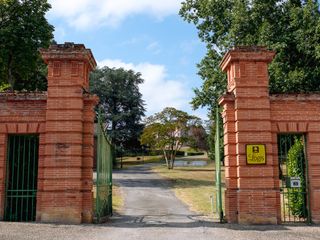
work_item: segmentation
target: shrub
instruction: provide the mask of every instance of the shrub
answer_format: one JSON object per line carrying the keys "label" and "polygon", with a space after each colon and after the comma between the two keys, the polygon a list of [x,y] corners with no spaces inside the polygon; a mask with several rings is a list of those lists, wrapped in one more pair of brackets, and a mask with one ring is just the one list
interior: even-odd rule
{"label": "shrub", "polygon": [[304,146],[301,138],[295,138],[294,143],[291,147],[288,152],[287,167],[287,171],[288,177],[299,177],[301,186],[300,188],[289,188],[288,202],[289,210],[292,215],[302,217],[304,218],[307,217],[306,204],[306,193],[305,195],[306,190],[305,173],[304,169],[305,169]]}

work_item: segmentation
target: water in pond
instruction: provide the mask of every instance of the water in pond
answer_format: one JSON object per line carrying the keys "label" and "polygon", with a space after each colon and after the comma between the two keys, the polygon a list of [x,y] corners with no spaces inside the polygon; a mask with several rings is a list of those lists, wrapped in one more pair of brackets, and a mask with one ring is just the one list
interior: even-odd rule
{"label": "water in pond", "polygon": [[177,161],[176,160],[174,164],[176,167],[185,166],[206,166],[208,164],[207,161],[201,160],[178,160]]}

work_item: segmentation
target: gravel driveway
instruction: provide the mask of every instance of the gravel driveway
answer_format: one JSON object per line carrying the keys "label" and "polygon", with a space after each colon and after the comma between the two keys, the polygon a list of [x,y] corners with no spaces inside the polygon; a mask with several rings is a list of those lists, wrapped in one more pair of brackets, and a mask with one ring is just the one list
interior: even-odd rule
{"label": "gravel driveway", "polygon": [[79,239],[94,240],[136,240],[140,239],[151,240],[184,240],[188,239],[195,240],[215,239],[220,240],[229,239],[234,240],[263,239],[273,239],[271,240],[284,239],[292,240],[299,239],[320,239],[320,226],[283,226],[244,226],[229,224],[220,224],[211,220],[207,220],[201,216],[188,210],[188,208],[178,200],[170,189],[170,183],[156,174],[150,171],[147,166],[141,166],[114,172],[114,181],[118,184],[125,197],[125,205],[123,211],[120,215],[114,216],[108,223],[93,225],[72,225],[50,224],[26,223],[16,223],[0,222],[0,239],[24,240],[35,239],[61,240],[66,239],[75,240]]}

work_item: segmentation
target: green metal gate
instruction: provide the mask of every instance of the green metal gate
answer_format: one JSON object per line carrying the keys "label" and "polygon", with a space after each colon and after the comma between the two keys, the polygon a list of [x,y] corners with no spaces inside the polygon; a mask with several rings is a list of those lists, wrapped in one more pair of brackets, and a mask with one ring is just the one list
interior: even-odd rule
{"label": "green metal gate", "polygon": [[95,213],[95,217],[97,222],[101,222],[104,218],[112,215],[112,166],[114,154],[113,153],[113,146],[110,140],[104,130],[102,122],[100,117],[98,115],[97,138],[97,169],[96,190]]}
{"label": "green metal gate", "polygon": [[38,159],[39,137],[36,135],[8,135],[7,160],[6,181],[5,202],[5,207],[4,220],[9,221],[35,221],[36,213],[37,180],[38,170]]}
{"label": "green metal gate", "polygon": [[305,136],[301,134],[283,134],[278,136],[279,171],[279,177],[281,180],[280,192],[281,200],[281,218],[282,222],[310,222],[311,217],[308,205],[309,198],[308,197],[308,167],[306,155],[306,145]]}

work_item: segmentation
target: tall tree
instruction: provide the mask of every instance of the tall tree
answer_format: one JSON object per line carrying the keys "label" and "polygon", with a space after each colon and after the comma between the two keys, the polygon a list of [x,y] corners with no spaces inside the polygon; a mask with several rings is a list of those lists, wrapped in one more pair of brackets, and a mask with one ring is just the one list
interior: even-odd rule
{"label": "tall tree", "polygon": [[[180,10],[180,14],[183,19],[195,25],[198,30],[199,38],[207,45],[207,53],[198,65],[199,74],[203,81],[202,86],[194,90],[196,94],[191,103],[194,109],[201,107],[207,107],[209,111],[209,118],[214,121],[218,98],[226,91],[226,75],[221,72],[219,64],[227,50],[238,45],[263,45],[277,52],[275,59],[269,66],[270,82],[270,93],[309,92],[320,91],[320,19],[319,4],[317,0],[197,0],[185,0]],[[215,149],[212,145],[215,134],[215,123],[210,131],[210,149]]]}
{"label": "tall tree", "polygon": [[188,134],[191,126],[195,127],[198,126],[200,119],[194,116],[191,116],[185,112],[174,108],[167,107],[162,111],[151,116],[146,119],[146,125],[141,136],[141,143],[148,146],[153,149],[159,149],[163,151],[163,154],[167,164],[168,169],[173,169],[176,155],[177,151],[181,148],[184,143],[190,142],[190,137]]}
{"label": "tall tree", "polygon": [[211,115],[214,111],[217,100],[226,89],[226,76],[219,70],[219,62],[226,51],[236,45],[263,45],[278,52],[269,68],[270,76],[270,93],[307,92],[320,91],[320,17],[319,4],[317,0],[244,0],[185,0],[180,10],[180,14],[184,20],[193,23],[197,27],[200,39],[207,44],[207,54],[198,65],[200,75],[204,82],[201,88],[195,90],[195,96],[192,101],[194,108],[205,106],[209,107]]}
{"label": "tall tree", "polygon": [[204,127],[200,124],[199,125],[191,126],[189,131],[188,134],[190,137],[191,138],[189,143],[191,147],[197,150],[197,151],[200,150],[205,151],[208,153],[209,148],[207,139],[208,137],[208,135]]}
{"label": "tall tree", "polygon": [[107,130],[114,144],[118,145],[122,144],[127,149],[134,148],[139,146],[139,138],[143,128],[141,121],[145,111],[144,102],[142,99],[142,95],[139,91],[139,84],[144,83],[140,73],[136,73],[131,70],[125,70],[122,68],[117,69],[105,67],[104,68],[98,69],[92,72],[90,76],[90,88],[91,92],[97,94],[100,99],[100,106],[102,107],[104,120],[107,125]]}
{"label": "tall tree", "polygon": [[39,54],[38,49],[42,47],[48,47],[53,37],[53,32],[54,28],[47,21],[45,17],[46,13],[51,7],[47,0],[0,0],[0,84],[10,83],[11,89],[20,90],[24,89],[29,90],[33,90],[37,89],[42,90],[46,90],[46,67]]}

